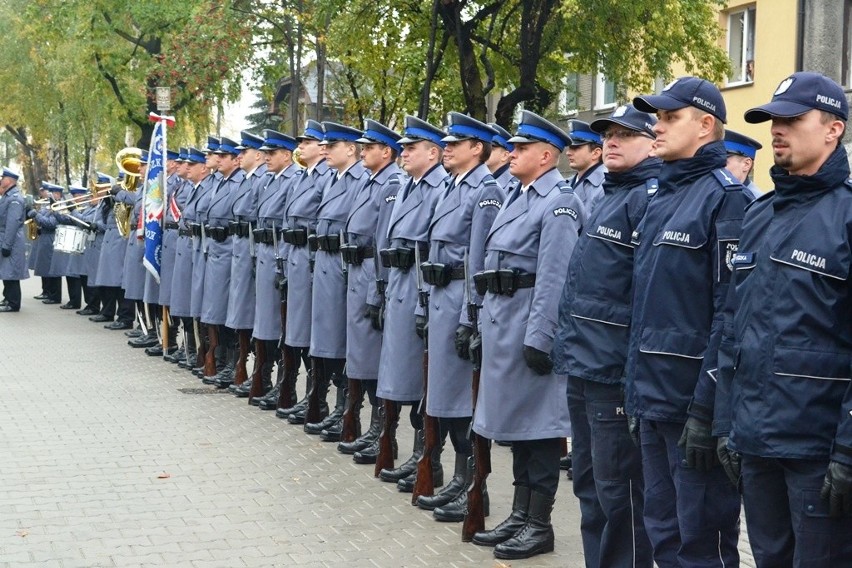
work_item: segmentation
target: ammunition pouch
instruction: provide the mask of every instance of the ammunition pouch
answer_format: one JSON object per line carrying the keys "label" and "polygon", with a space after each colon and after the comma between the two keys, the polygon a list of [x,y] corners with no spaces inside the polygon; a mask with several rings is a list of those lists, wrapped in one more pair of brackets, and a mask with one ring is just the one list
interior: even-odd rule
{"label": "ammunition pouch", "polygon": [[308,235],[306,229],[288,229],[283,231],[283,241],[296,247],[302,247],[308,245]]}
{"label": "ammunition pouch", "polygon": [[213,227],[208,225],[206,228],[207,235],[215,241],[220,243],[225,241],[230,235],[230,230],[226,227]]}
{"label": "ammunition pouch", "polygon": [[373,247],[360,247],[353,245],[340,245],[340,251],[344,261],[348,264],[353,265],[361,265],[365,259],[369,259],[374,257],[374,251]]}
{"label": "ammunition pouch", "polygon": [[499,270],[489,270],[477,274],[473,277],[476,290],[478,294],[483,295],[487,292],[494,294],[512,296],[518,289],[535,287],[536,275],[527,273],[521,273],[516,269],[501,269]]}
{"label": "ammunition pouch", "polygon": [[235,236],[241,238],[248,238],[250,230],[249,229],[249,223],[244,221],[229,221],[229,227],[230,233]]}
{"label": "ammunition pouch", "polygon": [[202,225],[199,223],[190,223],[189,228],[191,232],[191,236],[196,237],[201,237],[202,235]]}
{"label": "ammunition pouch", "polygon": [[463,267],[451,267],[441,263],[430,263],[422,263],[421,268],[423,275],[424,282],[437,287],[444,287],[448,285],[454,280],[462,280],[465,276]]}
{"label": "ammunition pouch", "polygon": [[341,248],[340,243],[340,236],[335,234],[325,235],[317,236],[316,239],[318,250],[334,254],[340,252]]}
{"label": "ammunition pouch", "polygon": [[412,267],[414,263],[415,257],[413,248],[405,247],[396,247],[394,248],[383,249],[380,253],[382,258],[382,265],[385,267],[398,268],[406,271]]}

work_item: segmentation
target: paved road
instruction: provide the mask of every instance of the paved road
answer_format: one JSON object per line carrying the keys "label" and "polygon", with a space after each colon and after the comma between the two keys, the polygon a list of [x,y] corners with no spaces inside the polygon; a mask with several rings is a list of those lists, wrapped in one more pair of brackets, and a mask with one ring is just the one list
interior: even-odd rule
{"label": "paved road", "polygon": [[[211,567],[274,566],[391,566],[582,567],[578,506],[566,482],[560,488],[554,516],[557,552],[526,561],[500,562],[492,558],[491,550],[460,542],[460,525],[436,523],[429,513],[410,506],[409,496],[372,477],[372,466],[359,466],[327,444],[229,395],[213,394],[188,372],[126,346],[123,333],[106,330],[73,313],[29,299],[38,292],[38,278],[23,282],[24,306],[19,314],[0,314],[0,549],[0,566],[122,567],[126,566]],[[492,506],[488,527],[508,516],[511,499],[510,454],[495,446],[489,483]],[[411,428],[401,425],[400,448],[411,448]],[[444,468],[451,474],[451,456]]]}

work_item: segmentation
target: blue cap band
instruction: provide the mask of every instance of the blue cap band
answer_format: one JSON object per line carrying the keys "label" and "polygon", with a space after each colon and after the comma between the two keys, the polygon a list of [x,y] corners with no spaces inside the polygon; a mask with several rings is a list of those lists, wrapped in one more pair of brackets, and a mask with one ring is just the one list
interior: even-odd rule
{"label": "blue cap band", "polygon": [[325,133],[324,138],[327,142],[347,141],[354,142],[358,140],[361,136],[361,133],[352,133],[340,131],[330,131]]}
{"label": "blue cap band", "polygon": [[411,137],[425,139],[433,142],[443,148],[445,145],[440,136],[428,130],[414,127],[405,129],[405,136]]}
{"label": "blue cap band", "polygon": [[310,128],[306,128],[304,132],[305,136],[310,137],[317,138],[315,139],[322,140],[324,137],[324,133],[315,129]]}
{"label": "blue cap band", "polygon": [[724,141],[724,145],[729,152],[739,153],[752,159],[756,158],[756,149],[750,146],[742,144],[735,142],[728,141]]}
{"label": "blue cap band", "polygon": [[396,140],[380,132],[373,130],[365,130],[362,137],[379,142],[391,147],[400,152],[401,147]]}
{"label": "blue cap band", "polygon": [[574,139],[582,140],[585,143],[594,143],[599,145],[601,144],[601,140],[599,135],[593,132],[582,130],[577,130],[569,133],[570,138],[572,139],[572,144]]}
{"label": "blue cap band", "polygon": [[517,134],[525,137],[529,137],[552,144],[560,150],[564,149],[566,142],[561,138],[549,131],[538,127],[522,123],[518,125]]}
{"label": "blue cap band", "polygon": [[476,138],[477,139],[484,142],[490,143],[494,136],[493,132],[485,131],[471,126],[463,125],[450,125],[448,128],[448,135],[459,135]]}
{"label": "blue cap band", "polygon": [[280,146],[292,151],[296,149],[296,144],[292,141],[274,138],[267,138],[263,144],[273,144],[277,146]]}

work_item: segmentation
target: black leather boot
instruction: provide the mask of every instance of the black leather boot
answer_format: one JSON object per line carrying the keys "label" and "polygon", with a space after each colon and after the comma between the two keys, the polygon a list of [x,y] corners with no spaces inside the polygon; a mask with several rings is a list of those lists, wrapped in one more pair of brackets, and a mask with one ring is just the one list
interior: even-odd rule
{"label": "black leather boot", "polygon": [[475,533],[472,542],[477,545],[484,546],[495,546],[508,540],[521,530],[525,526],[528,514],[530,499],[530,488],[522,486],[515,486],[512,512],[508,518],[503,521],[490,531],[483,531]]}
{"label": "black leather boot", "polygon": [[530,491],[529,510],[526,523],[513,537],[495,546],[494,557],[501,559],[524,559],[540,554],[554,551],[554,533],[551,521],[551,513],[556,499],[535,491]]}
{"label": "black leather boot", "polygon": [[[440,443],[433,449],[432,456],[432,475],[433,487],[441,487],[444,483],[443,467],[441,461],[441,457],[444,444]],[[416,481],[417,471],[416,467],[414,473],[402,479],[397,482],[397,488],[400,492],[407,493],[413,493]],[[423,433],[425,441],[425,430]]]}
{"label": "black leather boot", "polygon": [[262,410],[274,410],[276,407],[278,398],[280,394],[280,390],[284,379],[283,375],[281,375],[275,385],[262,397],[255,402],[250,399],[250,404],[254,404]]}
{"label": "black leather boot", "polygon": [[[263,381],[264,385],[263,391],[270,393],[273,389],[271,383],[271,377],[274,365],[274,361],[268,360],[261,368],[260,374],[259,378]],[[249,397],[249,404],[257,406],[263,397]]]}
{"label": "black leather boot", "polygon": [[[312,388],[315,374],[307,370],[306,375],[306,396],[293,405],[293,406],[285,408],[276,408],[276,417],[287,419],[292,415],[301,414],[301,422],[296,423],[304,423],[304,414],[308,405],[308,394]],[[295,381],[295,374],[294,372],[293,380]]]}
{"label": "black leather boot", "polygon": [[416,430],[414,436],[413,451],[411,456],[397,468],[391,470],[381,469],[379,476],[382,481],[395,483],[415,472],[417,467],[417,462],[422,454],[423,448],[423,430]]}
{"label": "black leather boot", "polygon": [[337,447],[339,452],[350,455],[360,451],[364,450],[377,440],[382,427],[379,411],[379,405],[372,406],[370,426],[367,431],[355,440],[351,442],[340,442]]}
{"label": "black leather boot", "polygon": [[225,367],[212,378],[212,384],[221,389],[227,389],[234,381],[234,375],[237,357],[237,351],[236,347],[230,345],[225,348]]}
{"label": "black leather boot", "polygon": [[208,376],[204,372],[204,362],[201,362],[201,376],[203,384],[214,384],[214,382],[220,375],[225,368],[228,360],[226,347],[222,345],[217,345],[214,350],[214,356],[216,367],[216,374]]}
{"label": "black leather boot", "polygon": [[[454,499],[445,505],[437,507],[433,510],[433,516],[437,521],[446,522],[462,522],[466,513],[468,500],[468,495],[466,490],[464,490]],[[474,471],[472,455],[468,460],[463,483],[465,488],[469,487],[473,480]],[[484,516],[489,516],[490,512],[490,502],[486,486],[483,483],[482,494]]]}
{"label": "black leather boot", "polygon": [[449,503],[458,497],[460,493],[466,491],[467,487],[465,481],[465,477],[467,469],[468,459],[467,455],[455,453],[455,464],[453,477],[448,484],[435,494],[431,496],[418,496],[417,507],[426,510],[433,510],[437,507],[441,507]]}
{"label": "black leather boot", "polygon": [[[323,430],[327,430],[341,421],[345,407],[346,401],[346,388],[342,387],[336,387],[336,398],[335,407],[332,412],[321,421],[317,423],[309,424],[305,424],[305,431],[309,434],[322,434]],[[337,432],[338,440],[340,431],[339,428]],[[336,440],[324,440],[327,441],[338,441]]]}
{"label": "black leather boot", "polygon": [[253,381],[253,377],[250,377],[240,385],[233,385],[233,383],[229,389],[238,398],[245,398],[249,397],[252,386]]}
{"label": "black leather boot", "polygon": [[143,335],[134,339],[127,340],[129,345],[134,348],[145,348],[152,347],[158,344],[158,340],[155,331],[150,331],[147,335]]}
{"label": "black leather boot", "polygon": [[185,351],[183,347],[181,347],[172,352],[163,355],[163,359],[167,362],[174,364],[177,364],[180,360],[185,359],[186,355]]}

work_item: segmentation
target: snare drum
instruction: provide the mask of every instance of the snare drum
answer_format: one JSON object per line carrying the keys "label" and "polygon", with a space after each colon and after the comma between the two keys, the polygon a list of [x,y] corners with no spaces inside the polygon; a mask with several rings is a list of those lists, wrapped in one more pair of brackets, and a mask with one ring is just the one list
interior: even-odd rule
{"label": "snare drum", "polygon": [[65,253],[74,254],[82,254],[87,244],[87,231],[79,227],[67,225],[62,225],[56,228],[53,246],[54,250]]}

